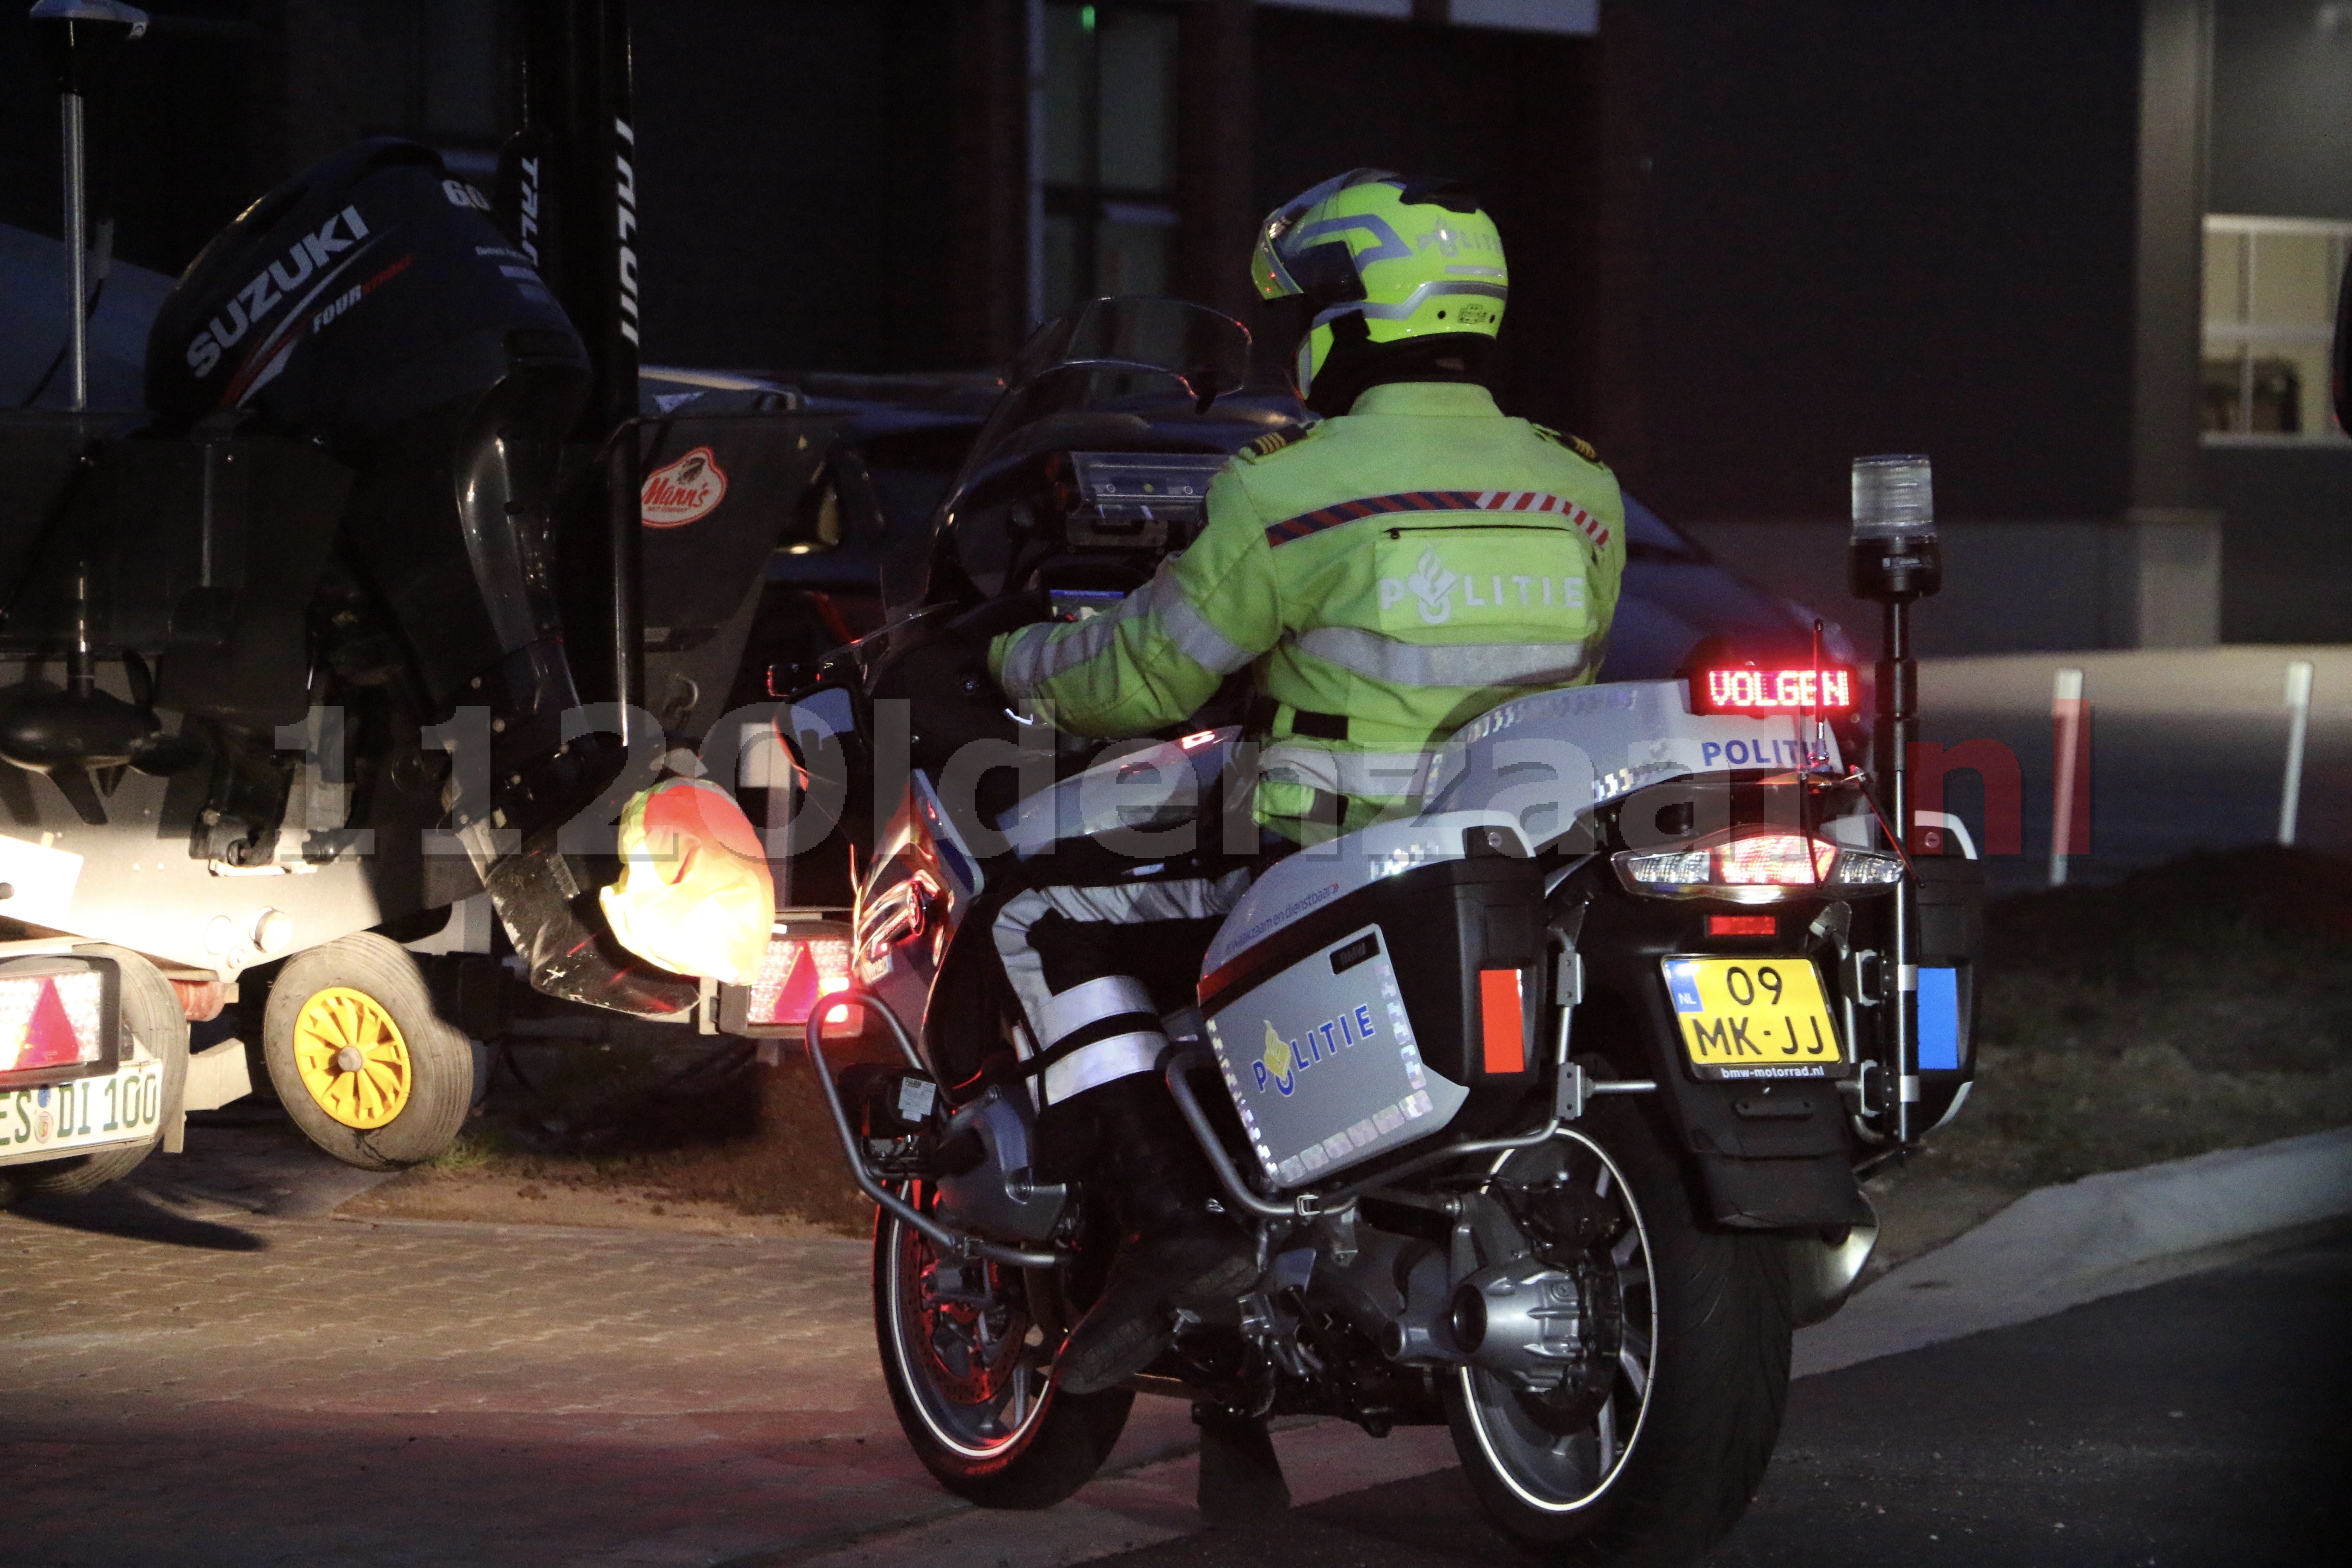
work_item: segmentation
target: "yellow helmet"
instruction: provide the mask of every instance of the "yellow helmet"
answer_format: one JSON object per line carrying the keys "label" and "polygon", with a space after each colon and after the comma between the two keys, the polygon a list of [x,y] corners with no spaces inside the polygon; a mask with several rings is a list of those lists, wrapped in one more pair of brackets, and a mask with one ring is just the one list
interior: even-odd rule
{"label": "yellow helmet", "polygon": [[1297,376],[1302,396],[1309,393],[1316,379],[1374,350],[1410,340],[1470,336],[1491,342],[1496,336],[1507,295],[1507,272],[1498,232],[1468,187],[1457,181],[1360,169],[1325,181],[1275,210],[1265,220],[1252,261],[1253,280],[1265,300],[1300,299],[1308,317],[1297,348]]}

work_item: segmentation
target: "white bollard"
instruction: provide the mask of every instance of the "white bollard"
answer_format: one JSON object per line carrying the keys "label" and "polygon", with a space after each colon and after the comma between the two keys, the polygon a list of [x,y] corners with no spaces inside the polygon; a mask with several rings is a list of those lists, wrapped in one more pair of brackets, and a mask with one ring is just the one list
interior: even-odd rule
{"label": "white bollard", "polygon": [[2067,849],[2074,829],[2074,805],[2084,717],[2084,671],[2078,668],[2063,668],[2056,671],[2053,690],[2054,750],[2053,831],[2049,879],[2051,887],[2064,886],[2067,873]]}
{"label": "white bollard", "polygon": [[2289,713],[2289,731],[2277,837],[2280,846],[2293,846],[2295,837],[2315,665],[2309,660],[2294,660],[2286,666],[2284,702]]}

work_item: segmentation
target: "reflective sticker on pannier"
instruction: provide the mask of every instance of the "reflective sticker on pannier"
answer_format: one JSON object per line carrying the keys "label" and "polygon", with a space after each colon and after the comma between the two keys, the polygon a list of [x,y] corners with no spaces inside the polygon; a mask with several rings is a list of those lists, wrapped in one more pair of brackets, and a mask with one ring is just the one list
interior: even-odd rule
{"label": "reflective sticker on pannier", "polygon": [[1961,1067],[1958,970],[1948,967],[1923,967],[1918,970],[1916,1043],[1916,1064],[1919,1071],[1957,1070]]}
{"label": "reflective sticker on pannier", "polygon": [[1520,969],[1481,970],[1479,973],[1484,1070],[1489,1074],[1517,1074],[1525,1070],[1525,1023]]}

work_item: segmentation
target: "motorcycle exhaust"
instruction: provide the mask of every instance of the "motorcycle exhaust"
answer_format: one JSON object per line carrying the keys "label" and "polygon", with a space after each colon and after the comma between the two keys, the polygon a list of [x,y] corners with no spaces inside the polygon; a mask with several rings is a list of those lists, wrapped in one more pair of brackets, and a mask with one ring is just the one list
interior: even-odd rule
{"label": "motorcycle exhaust", "polygon": [[1814,1235],[1790,1237],[1789,1263],[1793,1325],[1801,1328],[1823,1321],[1841,1309],[1852,1293],[1859,1276],[1874,1252],[1879,1231],[1873,1205],[1874,1223],[1852,1226],[1842,1240],[1834,1243]]}
{"label": "motorcycle exhaust", "polygon": [[1523,1258],[1482,1270],[1462,1282],[1454,1294],[1447,1323],[1455,1344],[1472,1363],[1534,1387],[1551,1387],[1587,1357],[1596,1326],[1589,1282],[1572,1269],[1557,1268],[1534,1258]]}

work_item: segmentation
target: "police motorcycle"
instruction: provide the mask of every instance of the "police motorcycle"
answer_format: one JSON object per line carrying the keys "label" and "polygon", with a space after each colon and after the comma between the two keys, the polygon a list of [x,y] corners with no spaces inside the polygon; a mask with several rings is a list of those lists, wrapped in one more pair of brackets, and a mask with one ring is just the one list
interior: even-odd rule
{"label": "police motorcycle", "polygon": [[[614,814],[678,742],[715,738],[710,771],[732,786],[745,685],[767,666],[751,641],[770,556],[791,536],[823,543],[808,506],[825,437],[790,387],[685,372],[640,389],[626,10],[617,0],[537,0],[518,9],[530,80],[492,190],[458,177],[426,146],[380,137],[337,153],[265,195],[207,244],[154,316],[140,406],[86,407],[78,279],[58,314],[74,330],[70,405],[0,413],[0,1196],[87,1191],[178,1140],[184,1116],[250,1091],[245,1045],[229,1039],[190,1057],[189,1028],[241,999],[282,1103],[313,1142],[350,1164],[392,1170],[439,1153],[467,1115],[480,1073],[472,1046],[524,1016],[555,1038],[715,1013],[709,985],[621,949],[597,916],[598,888],[617,875]],[[35,20],[57,30],[70,129],[91,72],[145,24],[114,0],[43,0]],[[68,141],[68,233],[82,231],[79,142]]]}
{"label": "police motorcycle", "polygon": [[[1973,865],[1892,842],[1879,783],[1845,762],[1861,737],[1851,668],[1756,668],[1728,658],[1685,679],[1592,686],[1518,698],[1474,720],[1444,744],[1411,813],[1266,862],[1248,816],[1250,746],[1220,702],[1176,731],[1109,745],[1055,735],[951,658],[942,628],[986,631],[1045,614],[1076,619],[1141,583],[1201,527],[1207,480],[1246,437],[1297,412],[1247,382],[1246,332],[1201,306],[1105,300],[1039,329],[939,516],[934,553],[891,628],[849,648],[781,716],[806,790],[840,811],[861,868],[845,991],[887,1050],[833,1070],[825,1010],[811,1016],[807,1042],[855,1178],[879,1206],[872,1276],[880,1359],[908,1441],[944,1486],[988,1507],[1044,1507],[1071,1493],[1104,1462],[1137,1392],[1191,1399],[1202,1429],[1202,1510],[1213,1519],[1286,1498],[1262,1418],[1311,1413],[1364,1427],[1445,1423],[1481,1503],[1513,1535],[1576,1561],[1691,1560],[1739,1518],[1771,1453],[1790,1370],[1791,1331],[1839,1307],[1876,1237],[1857,1176],[1956,1107],[1970,1079]],[[1029,889],[1085,881],[1222,893],[1222,921],[1164,1006],[1166,1083],[1214,1174],[1223,1207],[1255,1236],[1258,1278],[1222,1312],[1181,1319],[1174,1349],[1126,1389],[1073,1397],[1055,1386],[1055,1352],[1099,1286],[1116,1237],[1104,1195],[1034,1174],[1035,1048],[992,931]]]}

